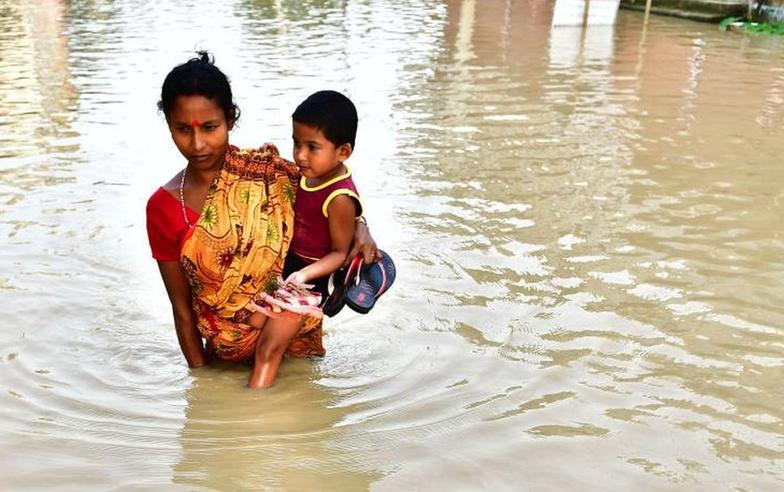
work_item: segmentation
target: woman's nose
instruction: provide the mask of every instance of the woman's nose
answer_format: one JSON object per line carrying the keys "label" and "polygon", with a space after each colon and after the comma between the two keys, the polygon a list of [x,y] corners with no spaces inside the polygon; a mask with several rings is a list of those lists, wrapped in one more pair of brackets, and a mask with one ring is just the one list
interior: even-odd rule
{"label": "woman's nose", "polygon": [[192,148],[197,151],[203,149],[205,146],[205,141],[199,129],[194,129],[192,136]]}

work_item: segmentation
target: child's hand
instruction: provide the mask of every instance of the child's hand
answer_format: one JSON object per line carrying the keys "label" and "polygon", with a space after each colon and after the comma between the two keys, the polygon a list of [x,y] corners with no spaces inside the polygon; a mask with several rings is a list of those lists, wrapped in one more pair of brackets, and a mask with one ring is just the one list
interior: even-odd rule
{"label": "child's hand", "polygon": [[288,278],[286,279],[286,283],[293,282],[299,284],[303,284],[307,283],[307,279],[308,280],[301,270],[300,271],[296,271],[290,274]]}

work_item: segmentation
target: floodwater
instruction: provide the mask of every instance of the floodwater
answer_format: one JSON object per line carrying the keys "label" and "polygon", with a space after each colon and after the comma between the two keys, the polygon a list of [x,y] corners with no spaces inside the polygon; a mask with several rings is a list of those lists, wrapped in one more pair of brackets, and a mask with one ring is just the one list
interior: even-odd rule
{"label": "floodwater", "polygon": [[[0,488],[6,490],[758,490],[784,490],[784,226],[784,39],[719,32],[714,26],[655,16],[644,30],[642,13],[621,11],[615,26],[551,27],[552,3],[544,0],[281,1],[83,2],[12,0],[0,3],[0,332]],[[144,208],[147,197],[184,166],[155,107],[163,76],[197,48],[208,48],[231,78],[243,114],[231,140],[242,147],[274,141],[289,155],[289,113],[313,89],[332,88],[348,92],[360,108],[360,131],[352,163],[373,234],[398,263],[399,281],[368,316],[347,312],[328,322],[325,359],[286,361],[275,387],[265,392],[244,389],[248,367],[222,364],[189,372],[180,355],[164,290],[145,239]]]}

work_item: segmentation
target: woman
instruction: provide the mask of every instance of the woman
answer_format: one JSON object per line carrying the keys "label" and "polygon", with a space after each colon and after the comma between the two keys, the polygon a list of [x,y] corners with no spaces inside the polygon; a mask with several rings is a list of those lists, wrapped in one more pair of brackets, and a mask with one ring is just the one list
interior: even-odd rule
{"label": "woman", "polygon": [[[199,56],[173,69],[163,83],[159,108],[164,114],[175,145],[188,162],[186,167],[152,195],[147,206],[147,225],[150,244],[173,308],[175,326],[182,353],[191,368],[208,364],[210,353],[229,361],[254,360],[254,367],[248,382],[249,387],[266,387],[272,384],[284,353],[300,357],[323,354],[321,321],[313,318],[298,320],[267,318],[248,309],[259,292],[269,288],[281,271],[293,230],[293,200],[300,177],[296,166],[280,157],[273,145],[267,145],[257,150],[241,150],[229,144],[228,135],[239,116],[228,79],[214,64],[207,53],[200,51]],[[376,246],[364,224],[357,226],[350,258],[360,250],[369,262],[377,256]],[[202,344],[201,337],[207,340],[206,349]]]}

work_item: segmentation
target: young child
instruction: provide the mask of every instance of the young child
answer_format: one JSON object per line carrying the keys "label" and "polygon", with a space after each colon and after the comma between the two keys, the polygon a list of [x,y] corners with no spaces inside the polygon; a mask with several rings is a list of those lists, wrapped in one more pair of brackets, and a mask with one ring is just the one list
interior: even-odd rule
{"label": "young child", "polygon": [[326,300],[328,293],[328,277],[343,265],[349,252],[356,222],[362,215],[363,207],[345,161],[350,157],[354,149],[358,118],[355,106],[347,97],[338,92],[326,90],[312,94],[299,105],[292,115],[293,129],[293,157],[301,173],[301,181],[296,194],[294,234],[285,262],[283,278],[316,285],[313,290],[322,294],[322,300]]}
{"label": "young child", "polygon": [[[355,106],[346,96],[334,91],[320,91],[311,95],[297,107],[292,116],[293,157],[301,175],[294,206],[294,229],[283,271],[286,284],[280,288],[296,296],[315,297],[300,289],[301,284],[314,284],[313,290],[321,295],[322,303],[328,298],[328,277],[343,265],[349,253],[354,236],[356,223],[363,210],[357,191],[345,162],[353,152],[358,120]],[[274,310],[269,297],[277,297],[273,295],[261,300],[261,310],[250,317],[247,322],[253,326],[270,322],[275,323],[275,332],[288,336],[278,345],[286,346],[299,323],[299,316],[290,312],[286,315]],[[267,386],[273,381],[280,361],[278,357],[265,357],[257,351],[256,364],[249,385]],[[307,310],[315,309],[321,314],[319,307],[297,305],[297,313],[303,314]]]}

